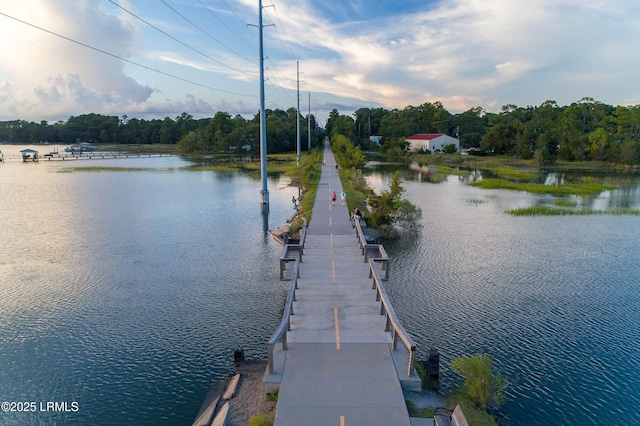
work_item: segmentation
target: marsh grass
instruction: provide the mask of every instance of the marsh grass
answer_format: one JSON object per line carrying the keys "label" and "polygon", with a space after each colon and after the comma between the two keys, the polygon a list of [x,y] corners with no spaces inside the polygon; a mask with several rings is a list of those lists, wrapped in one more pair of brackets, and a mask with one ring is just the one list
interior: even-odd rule
{"label": "marsh grass", "polygon": [[447,176],[448,175],[439,173],[434,173],[436,174],[428,174],[426,178],[430,183],[435,183],[433,184],[441,183],[445,181],[446,181]]}
{"label": "marsh grass", "polygon": [[[195,171],[213,171],[221,173],[242,171],[247,172],[261,172],[261,165],[260,161],[222,161],[209,164],[190,167],[188,170]],[[289,173],[300,168],[297,164],[295,158],[289,159],[280,155],[276,157],[269,156],[267,159],[267,173]]]}
{"label": "marsh grass", "polygon": [[532,207],[527,207],[508,210],[507,213],[513,216],[550,216],[573,215],[629,215],[640,216],[640,209],[635,209],[626,208],[607,210],[585,209],[578,209],[576,210],[572,209],[556,208],[545,206],[530,206]]}
{"label": "marsh grass", "polygon": [[81,166],[77,167],[72,167],[64,168],[59,171],[61,173],[84,172],[147,172],[151,171],[158,172],[172,172],[179,169],[177,168],[162,168],[126,167],[118,167],[96,166]]}
{"label": "marsh grass", "polygon": [[[141,171],[170,172],[178,170],[183,171],[192,171],[196,172],[211,171],[221,173],[246,172],[252,172],[259,173],[261,169],[260,161],[230,161],[227,159],[219,159],[210,164],[180,167],[178,168],[156,168],[134,167],[85,166],[72,167],[61,169],[61,173],[80,172],[132,172]],[[267,173],[293,173],[301,167],[296,164],[295,155],[289,154],[278,154],[268,156],[267,161]]]}
{"label": "marsh grass", "polygon": [[566,185],[554,186],[532,183],[519,183],[513,182],[503,179],[484,179],[480,181],[470,183],[470,185],[486,189],[506,189],[510,190],[523,191],[536,194],[567,195],[594,196],[606,190],[617,189],[613,185],[594,183],[564,184]]}
{"label": "marsh grass", "polygon": [[477,205],[488,202],[486,200],[474,199],[467,199],[466,201],[470,204],[475,205]]}
{"label": "marsh grass", "polygon": [[557,206],[560,207],[575,207],[577,206],[577,202],[568,200],[557,200],[553,203]]}
{"label": "marsh grass", "polygon": [[524,181],[530,181],[536,178],[536,174],[535,172],[523,170],[512,167],[503,167],[505,166],[489,169],[492,171],[499,177],[504,179]]}
{"label": "marsh grass", "polygon": [[460,169],[445,165],[434,165],[430,166],[429,165],[429,169],[430,175],[434,170],[435,174],[449,175],[464,176],[469,172]]}
{"label": "marsh grass", "polygon": [[[504,167],[534,169],[540,168],[534,159],[526,160],[505,156],[481,156],[450,154],[435,155],[421,154],[412,154],[409,158],[413,161],[417,161],[426,165],[432,165],[441,164],[466,168],[493,169]],[[556,161],[551,168],[555,171],[580,171],[592,173],[637,173],[640,169],[640,165],[620,165],[604,162],[566,162]]]}

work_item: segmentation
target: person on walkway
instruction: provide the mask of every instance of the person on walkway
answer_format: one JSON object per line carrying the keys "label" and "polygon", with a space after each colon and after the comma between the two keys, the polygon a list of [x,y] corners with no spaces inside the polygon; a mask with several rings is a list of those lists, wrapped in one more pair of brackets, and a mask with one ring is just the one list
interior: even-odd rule
{"label": "person on walkway", "polygon": [[335,205],[335,203],[337,196],[337,195],[335,191],[333,191],[333,193],[331,195],[332,205],[336,206]]}
{"label": "person on walkway", "polygon": [[343,190],[340,195],[342,206],[344,206],[346,201],[346,194]]}
{"label": "person on walkway", "polygon": [[351,218],[351,219],[359,221],[362,217],[362,215],[358,208],[354,208]]}

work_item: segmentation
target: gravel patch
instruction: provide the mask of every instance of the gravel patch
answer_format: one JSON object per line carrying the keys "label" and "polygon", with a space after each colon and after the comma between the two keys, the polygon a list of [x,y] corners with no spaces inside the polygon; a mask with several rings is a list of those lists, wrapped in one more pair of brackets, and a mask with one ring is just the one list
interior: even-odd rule
{"label": "gravel patch", "polygon": [[266,395],[262,393],[262,380],[264,371],[255,372],[241,373],[240,382],[236,392],[236,396],[230,400],[230,409],[227,421],[227,426],[246,426],[251,418],[259,414],[275,411],[277,402],[267,400]]}

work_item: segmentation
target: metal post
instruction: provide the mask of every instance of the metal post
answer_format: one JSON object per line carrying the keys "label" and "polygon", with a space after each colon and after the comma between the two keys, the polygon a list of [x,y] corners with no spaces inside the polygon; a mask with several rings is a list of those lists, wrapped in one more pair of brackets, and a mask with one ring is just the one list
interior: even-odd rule
{"label": "metal post", "polygon": [[297,155],[297,165],[301,165],[301,146],[300,123],[300,95],[299,88],[300,84],[299,71],[299,61],[297,61],[297,107],[296,111],[297,119],[297,151],[296,149]]}
{"label": "metal post", "polygon": [[267,151],[266,128],[265,107],[264,84],[264,63],[263,40],[262,0],[259,0],[259,54],[260,76],[260,147],[261,169],[261,180],[262,184],[261,197],[261,209],[263,212],[268,212],[269,199],[269,194],[267,186]]}
{"label": "metal post", "polygon": [[308,95],[308,105],[309,109],[308,116],[308,150],[310,153],[311,149],[311,120],[310,101],[310,92]]}

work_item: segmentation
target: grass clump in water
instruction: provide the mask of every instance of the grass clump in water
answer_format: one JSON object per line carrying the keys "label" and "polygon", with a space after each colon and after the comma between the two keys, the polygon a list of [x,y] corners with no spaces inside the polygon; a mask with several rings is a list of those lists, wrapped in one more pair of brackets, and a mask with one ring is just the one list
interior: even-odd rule
{"label": "grass clump in water", "polygon": [[560,186],[554,186],[532,183],[519,183],[513,182],[503,179],[484,179],[480,181],[470,183],[470,185],[486,189],[506,189],[510,190],[523,191],[536,194],[567,195],[594,196],[606,190],[617,189],[612,185],[592,183],[580,184],[567,184]]}
{"label": "grass clump in water", "polygon": [[153,168],[133,167],[130,168],[126,167],[117,167],[95,166],[83,166],[81,167],[73,167],[65,168],[61,170],[62,173],[81,172],[129,172],[152,171],[167,171],[170,169],[159,169]]}
{"label": "grass clump in water", "polygon": [[533,206],[529,207],[508,210],[507,213],[513,216],[550,216],[573,215],[629,215],[640,216],[640,210],[636,209],[624,208],[608,210],[584,209],[575,210],[559,208],[555,208],[546,206]]}
{"label": "grass clump in water", "polygon": [[553,204],[559,207],[575,207],[577,206],[577,202],[568,200],[556,200]]}
{"label": "grass clump in water", "polygon": [[493,171],[500,178],[506,179],[517,180],[531,181],[536,177],[536,173],[515,168],[511,167],[497,167],[489,170]]}

